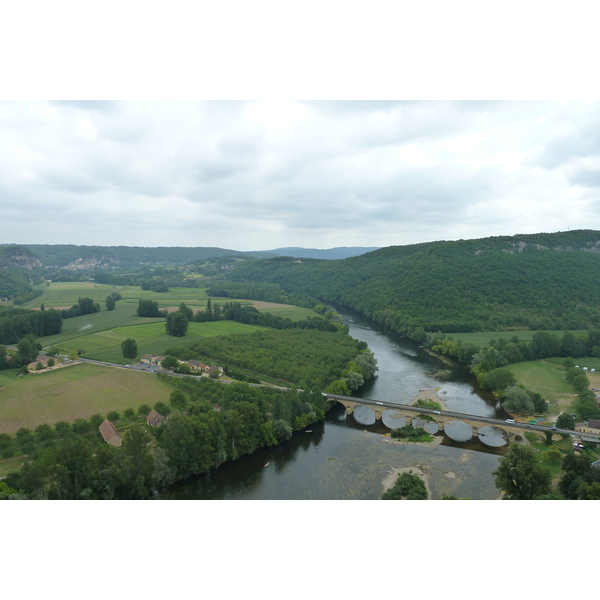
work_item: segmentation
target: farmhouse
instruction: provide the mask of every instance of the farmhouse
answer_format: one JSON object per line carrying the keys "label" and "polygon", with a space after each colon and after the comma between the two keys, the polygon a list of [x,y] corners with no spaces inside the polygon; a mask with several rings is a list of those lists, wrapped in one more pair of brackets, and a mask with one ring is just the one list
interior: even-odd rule
{"label": "farmhouse", "polygon": [[155,410],[153,410],[146,416],[147,424],[153,427],[159,427],[162,423],[167,421],[167,418],[163,416]]}
{"label": "farmhouse", "polygon": [[192,371],[198,371],[202,372],[206,371],[209,367],[206,365],[198,361],[194,360],[191,360],[187,362],[187,363]]}
{"label": "farmhouse", "polygon": [[146,354],[141,357],[140,360],[141,363],[156,365],[160,364],[165,358],[165,356],[158,356],[155,354],[149,355],[151,354]]}
{"label": "farmhouse", "polygon": [[212,366],[203,371],[202,376],[204,376],[209,377],[215,373],[216,373],[216,376],[220,376],[221,373],[223,373],[223,368],[219,366]]}
{"label": "farmhouse", "polygon": [[105,419],[99,427],[99,430],[105,442],[117,447],[122,447],[122,439],[116,428],[113,423]]}

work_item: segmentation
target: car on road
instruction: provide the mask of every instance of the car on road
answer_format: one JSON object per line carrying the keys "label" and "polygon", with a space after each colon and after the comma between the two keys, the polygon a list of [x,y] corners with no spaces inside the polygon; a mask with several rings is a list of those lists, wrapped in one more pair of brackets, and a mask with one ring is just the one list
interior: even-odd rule
{"label": "car on road", "polygon": [[505,423],[509,424],[513,424],[515,423],[514,419],[505,419]]}
{"label": "car on road", "polygon": [[439,415],[441,414],[440,411],[436,410],[434,410],[433,413]]}
{"label": "car on road", "polygon": [[550,427],[551,431],[558,431],[557,427],[551,427],[551,429]]}
{"label": "car on road", "polygon": [[377,400],[376,404],[381,405],[383,405],[383,403],[378,401]]}
{"label": "car on road", "polygon": [[527,424],[526,427],[530,429],[534,428],[533,427],[531,424]]}

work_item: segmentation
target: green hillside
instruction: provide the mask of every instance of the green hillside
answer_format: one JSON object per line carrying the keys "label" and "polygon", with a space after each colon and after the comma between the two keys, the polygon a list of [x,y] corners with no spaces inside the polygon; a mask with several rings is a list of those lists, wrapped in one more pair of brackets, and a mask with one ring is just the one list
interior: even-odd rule
{"label": "green hillside", "polygon": [[581,230],[571,232],[511,236],[389,247],[359,256],[337,261],[304,259],[300,262],[279,258],[256,261],[242,265],[226,277],[231,282],[274,282],[290,293],[311,295],[322,300],[346,305],[402,334],[420,326],[427,331],[461,332],[476,331],[497,331],[515,328],[550,329],[586,329],[600,323],[600,231]]}

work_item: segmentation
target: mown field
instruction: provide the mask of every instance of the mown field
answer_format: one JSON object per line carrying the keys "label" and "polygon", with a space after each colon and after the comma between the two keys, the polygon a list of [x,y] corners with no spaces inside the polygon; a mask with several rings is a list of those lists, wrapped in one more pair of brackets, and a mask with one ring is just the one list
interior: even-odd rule
{"label": "mown field", "polygon": [[[530,342],[534,334],[541,330],[516,330],[514,331],[492,332],[460,333],[450,333],[446,336],[451,337],[455,340],[460,340],[464,343],[471,343],[480,347],[488,347],[491,339],[498,340],[501,338],[509,342],[513,336],[517,336],[520,341]],[[543,330],[556,335],[560,339],[564,335],[564,330]],[[588,330],[572,330],[573,334],[581,333],[587,335]]]}
{"label": "mown field", "polygon": [[44,292],[41,296],[24,305],[25,308],[39,308],[43,303],[46,308],[57,307],[68,307],[77,304],[79,296],[89,297],[100,304],[101,308],[105,310],[105,302],[107,297],[114,292],[120,293],[123,299],[119,303],[134,304],[136,309],[139,299],[151,299],[157,301],[160,308],[166,308],[170,306],[178,306],[182,301],[195,310],[205,307],[208,299],[203,288],[172,288],[166,293],[159,293],[143,290],[138,286],[115,286],[90,282],[58,282],[45,286],[38,286]]}
{"label": "mown field", "polygon": [[[77,304],[79,297],[90,297],[101,306],[102,312],[106,312],[105,307],[106,298],[114,292],[121,293],[122,299],[117,304],[117,308],[126,308],[126,312],[135,314],[140,299],[156,301],[160,309],[177,308],[182,301],[195,312],[206,309],[208,298],[205,288],[170,288],[169,292],[163,293],[142,290],[140,286],[115,286],[90,282],[60,282],[37,287],[44,292],[41,296],[24,305],[24,308],[39,308],[43,303],[46,308],[69,307]],[[313,310],[295,306],[261,302],[243,299],[238,301],[244,304],[254,304],[260,312],[269,312],[297,320],[318,314]],[[229,298],[213,297],[210,302],[222,304],[233,301]]]}
{"label": "mown field", "polygon": [[73,350],[77,351],[82,350],[81,357],[120,364],[131,362],[123,357],[121,343],[128,338],[136,339],[138,349],[138,358],[133,362],[139,362],[139,357],[145,354],[163,354],[167,348],[179,346],[209,337],[223,335],[252,333],[263,328],[230,321],[224,321],[200,323],[190,322],[186,336],[182,337],[171,336],[166,333],[164,319],[159,322],[121,327],[105,331],[83,335],[63,342],[57,345],[66,352]]}
{"label": "mown field", "polygon": [[562,363],[565,359],[547,359],[549,360],[531,361],[512,364],[504,367],[514,373],[518,384],[523,385],[529,390],[540,394],[550,400],[549,409],[549,414],[557,414],[565,411],[574,412],[571,407],[577,396],[575,389],[565,380],[565,369]]}
{"label": "mown field", "polygon": [[14,434],[20,427],[28,427],[33,430],[41,423],[53,424],[60,420],[71,422],[79,418],[88,418],[92,415],[98,413],[105,415],[112,410],[122,411],[128,408],[136,409],[142,404],[152,405],[159,401],[167,402],[173,387],[149,374],[121,369],[85,364],[79,364],[44,373],[11,380],[3,388],[0,395],[0,433]]}
{"label": "mown field", "polygon": [[[182,301],[196,312],[205,309],[208,299],[204,289],[186,288],[172,288],[169,292],[164,294],[143,290],[139,287],[125,287],[88,283],[77,282],[73,283],[51,283],[49,287],[43,286],[44,294],[24,307],[29,308],[39,307],[43,303],[46,308],[75,305],[80,296],[92,298],[102,306],[100,312],[64,320],[61,333],[38,339],[44,347],[56,345],[68,349],[87,348],[74,340],[118,328],[117,334],[135,338],[142,354],[148,352],[160,352],[169,345],[164,339],[158,340],[156,350],[147,345],[141,344],[139,338],[147,338],[164,334],[164,318],[139,318],[136,313],[139,299],[151,299],[157,302],[161,309],[178,307]],[[237,327],[241,324],[220,322],[216,330],[211,328],[216,324],[210,323],[191,323],[186,340],[192,336],[206,337],[255,330],[250,326]],[[272,313],[295,320],[317,315],[315,311],[299,307],[266,303],[257,303],[258,310]],[[106,297],[115,291],[120,292],[124,299],[117,302],[115,310],[109,312],[105,308]],[[156,330],[125,330],[126,327],[156,324]],[[104,348],[108,346],[99,340],[91,341],[87,339],[86,344],[91,348]],[[212,302],[224,303],[232,300],[228,298],[211,298]],[[102,358],[86,355],[86,357],[109,361],[109,355],[102,354]],[[126,338],[112,336],[112,340],[122,340]],[[253,304],[251,300],[242,300],[239,302]],[[178,342],[177,338],[168,337],[173,342]],[[111,336],[103,336],[108,340]]]}

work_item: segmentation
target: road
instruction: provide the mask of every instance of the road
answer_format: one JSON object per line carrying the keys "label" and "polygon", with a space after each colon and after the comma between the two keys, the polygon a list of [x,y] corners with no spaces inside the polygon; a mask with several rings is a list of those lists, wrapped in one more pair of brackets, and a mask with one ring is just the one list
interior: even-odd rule
{"label": "road", "polygon": [[[455,418],[459,420],[469,420],[488,425],[507,426],[525,430],[558,433],[581,436],[580,432],[548,426],[526,424],[520,423],[507,423],[503,420],[486,418],[476,415],[446,411],[439,411],[402,404],[355,397],[349,397],[333,394],[323,393],[323,396],[335,400],[344,400],[372,406],[394,409],[401,409],[414,412],[418,414],[429,414]],[[82,358],[78,358],[79,361],[87,363],[119,368],[124,368],[151,373],[161,372],[177,377],[185,377],[190,375],[172,373],[155,365],[143,366],[141,363],[127,367],[121,364],[111,363]],[[585,433],[585,437],[598,439],[600,442],[600,434]],[[272,387],[259,384],[247,384],[253,387]],[[225,384],[235,383],[230,381],[215,380]],[[283,390],[288,388],[276,388]]]}

